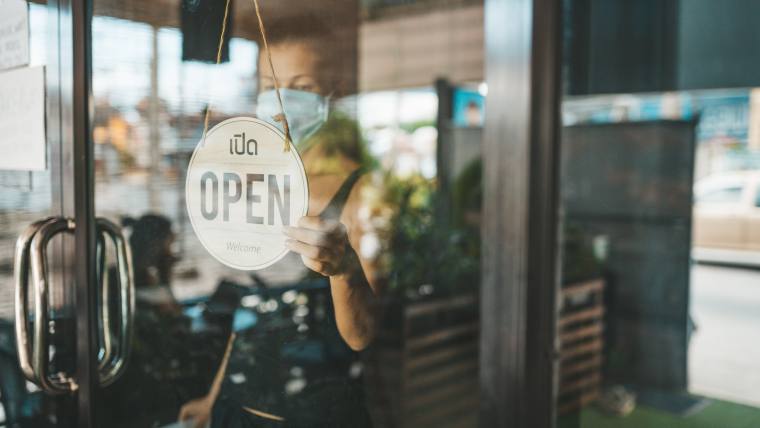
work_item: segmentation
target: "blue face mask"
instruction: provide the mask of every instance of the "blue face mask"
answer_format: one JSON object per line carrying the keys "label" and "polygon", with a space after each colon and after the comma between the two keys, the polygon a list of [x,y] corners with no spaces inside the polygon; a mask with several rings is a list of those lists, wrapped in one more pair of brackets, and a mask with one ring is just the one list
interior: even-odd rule
{"label": "blue face mask", "polygon": [[[311,136],[326,122],[328,114],[328,99],[315,93],[290,89],[280,89],[282,100],[290,131],[291,137],[296,145],[300,145]],[[281,112],[277,98],[276,90],[269,90],[258,95],[256,113],[257,117],[278,127],[278,129],[283,130],[283,125],[272,118]]]}

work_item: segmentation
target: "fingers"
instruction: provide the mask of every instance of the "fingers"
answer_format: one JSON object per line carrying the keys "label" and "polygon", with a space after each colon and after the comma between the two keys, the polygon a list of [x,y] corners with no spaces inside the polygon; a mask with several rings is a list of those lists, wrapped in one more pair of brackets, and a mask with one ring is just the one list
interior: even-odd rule
{"label": "fingers", "polygon": [[282,230],[290,238],[285,243],[286,247],[290,250],[300,254],[303,262],[306,267],[316,272],[326,276],[337,274],[342,266],[348,240],[345,226],[340,222],[332,220],[324,220],[317,216],[307,216],[301,218],[298,223],[298,227],[286,227]]}
{"label": "fingers", "polygon": [[290,250],[312,259],[320,261],[328,261],[334,258],[338,255],[336,251],[331,250],[326,247],[322,247],[305,243],[297,240],[290,239],[285,242],[285,246]]}
{"label": "fingers", "polygon": [[206,420],[208,419],[204,417],[202,418],[197,418],[194,424],[194,428],[206,428],[208,420]]}
{"label": "fingers", "polygon": [[301,258],[305,266],[314,271],[320,273],[325,274],[326,268],[328,267],[326,262],[321,261],[312,259],[302,255]]}
{"label": "fingers", "polygon": [[342,253],[338,254],[323,247],[316,247],[296,241],[289,240],[285,243],[288,248],[300,254],[303,262],[306,267],[316,272],[326,276],[330,276],[338,273],[344,257]]}
{"label": "fingers", "polygon": [[188,410],[186,406],[183,406],[180,410],[180,412],[178,416],[178,421],[184,422],[185,421],[190,418],[190,416]]}
{"label": "fingers", "polygon": [[286,235],[291,238],[305,243],[318,246],[329,247],[336,244],[340,244],[345,238],[346,234],[346,230],[343,224],[338,221],[332,220],[324,220],[317,216],[304,216],[298,222],[298,227],[284,227],[283,230]]}
{"label": "fingers", "polygon": [[200,399],[196,399],[187,403],[181,407],[178,417],[178,421],[183,422],[193,421],[193,427],[203,428],[208,420],[210,415],[210,408],[205,402]]}
{"label": "fingers", "polygon": [[338,272],[338,267],[334,261],[326,261],[316,260],[302,255],[301,258],[305,266],[310,269],[316,272],[326,276],[331,276]]}
{"label": "fingers", "polygon": [[304,216],[299,219],[297,223],[299,227],[311,229],[316,230],[322,230],[326,228],[328,221],[323,220],[320,216]]}
{"label": "fingers", "polygon": [[324,246],[328,244],[329,235],[324,232],[310,229],[293,227],[284,227],[284,232],[289,238],[312,245],[319,246]]}

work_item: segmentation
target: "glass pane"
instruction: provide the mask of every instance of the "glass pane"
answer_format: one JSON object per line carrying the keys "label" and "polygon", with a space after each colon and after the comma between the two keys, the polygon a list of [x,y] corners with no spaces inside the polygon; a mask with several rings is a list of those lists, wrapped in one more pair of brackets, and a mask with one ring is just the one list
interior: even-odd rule
{"label": "glass pane", "polygon": [[[14,300],[14,255],[17,238],[30,224],[53,215],[60,215],[54,204],[53,180],[58,180],[54,173],[61,148],[56,146],[60,140],[56,134],[54,113],[60,110],[54,100],[48,99],[47,109],[48,119],[46,158],[46,169],[41,171],[11,170],[0,171],[0,426],[15,427],[50,427],[69,423],[70,419],[58,408],[70,406],[71,402],[46,395],[36,386],[24,378],[18,358],[15,331]],[[54,238],[48,246],[49,282],[50,330],[58,333],[52,335],[51,352],[52,357],[51,366],[70,375],[74,371],[73,315],[72,310],[73,290],[63,287],[64,273],[68,272],[62,260],[62,239]],[[55,19],[58,13],[55,5],[48,6],[45,1],[28,5],[30,56],[29,67],[47,66],[46,81],[48,94],[52,94],[59,86],[56,74],[52,72],[57,66],[57,54],[50,44],[57,39]],[[4,15],[0,20],[0,32],[8,30],[9,22]],[[33,306],[33,298],[29,297],[29,308]],[[0,81],[6,71],[0,71]]]}
{"label": "glass pane", "polygon": [[695,195],[696,202],[707,204],[719,204],[736,203],[740,202],[743,191],[743,187],[727,187],[709,191],[701,195],[697,192]]}
{"label": "glass pane", "polygon": [[[96,214],[121,225],[131,246],[136,292],[135,331],[127,370],[114,384],[103,388],[99,427],[163,427],[181,420],[218,427],[259,426],[284,422],[284,426],[477,426],[480,219],[481,183],[480,143],[484,101],[482,27],[483,11],[481,2],[361,2],[354,0],[261,2],[269,52],[265,48],[252,1],[235,1],[225,13],[225,1],[172,0],[161,2],[95,0],[92,23]],[[117,355],[119,298],[113,297],[106,307],[112,316],[101,327]],[[110,296],[119,295],[118,262],[109,243],[104,271]],[[304,191],[294,153],[298,153],[308,185],[308,211],[301,212]],[[283,108],[292,142],[287,152],[283,122],[277,118]]]}
{"label": "glass pane", "polygon": [[558,410],[559,426],[600,427],[736,427],[760,425],[760,348],[754,338],[760,330],[760,288],[756,288],[760,251],[756,202],[759,143],[757,129],[758,62],[754,46],[760,32],[746,17],[760,11],[754,2],[728,1],[718,5],[708,1],[668,2],[566,1],[564,126],[562,134],[563,276],[560,294],[559,339],[561,344]]}

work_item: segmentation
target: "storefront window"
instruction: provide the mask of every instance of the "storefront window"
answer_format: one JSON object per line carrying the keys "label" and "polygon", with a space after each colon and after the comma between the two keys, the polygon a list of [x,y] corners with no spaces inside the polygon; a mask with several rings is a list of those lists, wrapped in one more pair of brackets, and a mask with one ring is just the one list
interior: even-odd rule
{"label": "storefront window", "polygon": [[[284,423],[288,426],[431,426],[445,421],[473,427],[477,424],[481,182],[480,147],[483,112],[482,3],[445,3],[364,5],[357,1],[261,3],[266,47],[252,1],[218,2],[185,0],[154,5],[137,1],[117,3],[95,0],[93,24],[93,121],[97,214],[123,226],[132,249],[136,292],[135,330],[129,367],[119,381],[102,389],[101,427],[165,426],[178,421],[228,427]],[[234,164],[210,164],[219,168],[196,184],[194,167],[201,145],[210,143],[221,122],[240,117],[261,119],[260,127],[283,130],[281,107],[288,122],[291,150],[297,151],[308,181],[308,211],[287,222],[296,206],[296,178],[272,175],[249,157]],[[249,259],[266,250],[249,238],[254,224],[286,226],[288,254],[262,269],[239,269],[219,255],[206,232],[213,226],[229,237],[220,251],[251,253]],[[228,151],[251,157],[267,150],[263,141],[253,141],[250,132]],[[109,246],[104,271],[112,285],[118,282]],[[250,207],[269,202],[268,215],[257,220]],[[196,207],[190,185],[207,188]],[[104,337],[120,326],[115,320],[101,327]],[[255,183],[269,173],[267,194]]]}
{"label": "storefront window", "polygon": [[[58,214],[59,208],[52,180],[58,180],[59,167],[54,163],[56,148],[49,144],[42,151],[42,166],[30,171],[8,162],[4,163],[0,172],[0,426],[56,426],[55,415],[66,403],[46,395],[37,387],[26,380],[19,364],[15,334],[15,295],[14,267],[16,244],[32,222]],[[0,48],[3,58],[0,78],[4,91],[8,90],[9,73],[22,73],[45,67],[50,71],[56,68],[56,51],[47,43],[55,34],[55,22],[51,21],[46,2],[28,4],[28,20],[19,20],[28,26],[28,61],[9,64],[5,58],[14,54],[15,39],[3,38],[9,44]],[[70,334],[73,326],[69,321],[74,292],[62,287],[66,267],[59,264],[62,239],[53,238],[49,258],[54,264],[49,271],[53,288],[49,297],[50,313],[50,327]],[[0,96],[0,112],[6,120],[1,127],[4,139],[16,129],[7,129],[8,120],[24,115],[16,116],[18,104],[24,104],[24,94],[20,91],[10,94],[3,92]],[[46,121],[50,138],[59,138],[57,123],[52,113],[60,110],[51,88],[59,86],[58,76],[51,74],[45,77],[49,95],[47,109],[51,112]],[[0,32],[5,37],[18,30],[17,16],[5,16],[6,11],[19,10],[16,3],[6,2],[0,16]],[[59,359],[58,371],[71,371],[73,367],[74,350],[69,342],[56,342]],[[16,146],[19,142],[6,140],[2,150]],[[39,112],[44,121],[45,109]],[[22,142],[33,144],[37,140]]]}
{"label": "storefront window", "polygon": [[[756,56],[749,44],[759,36],[756,27],[743,23],[740,17],[758,12],[754,4],[727,1],[718,11],[711,2],[597,2],[567,1],[566,5],[565,66],[566,94],[562,102],[563,117],[561,190],[564,249],[558,332],[561,349],[557,408],[559,426],[598,427],[738,427],[760,422],[760,397],[755,390],[760,370],[760,351],[752,337],[758,330],[760,291],[754,285],[758,260],[755,204],[758,149],[756,127]],[[725,26],[721,23],[736,18],[737,25]],[[740,62],[744,67],[727,72]]]}

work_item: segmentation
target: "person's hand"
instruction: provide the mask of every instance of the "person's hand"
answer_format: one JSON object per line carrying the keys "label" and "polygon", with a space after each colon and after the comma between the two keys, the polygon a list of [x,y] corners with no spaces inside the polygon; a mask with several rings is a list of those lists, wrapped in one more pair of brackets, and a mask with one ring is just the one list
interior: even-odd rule
{"label": "person's hand", "polygon": [[192,400],[186,403],[181,407],[178,419],[181,422],[191,422],[193,428],[205,428],[209,422],[213,405],[213,401],[207,396]]}
{"label": "person's hand", "polygon": [[330,220],[324,220],[317,216],[304,216],[298,222],[298,227],[285,227],[284,232],[289,238],[285,244],[287,248],[301,255],[303,262],[309,269],[326,276],[333,276],[345,273],[347,269],[346,254],[349,243],[346,228],[340,221]]}

